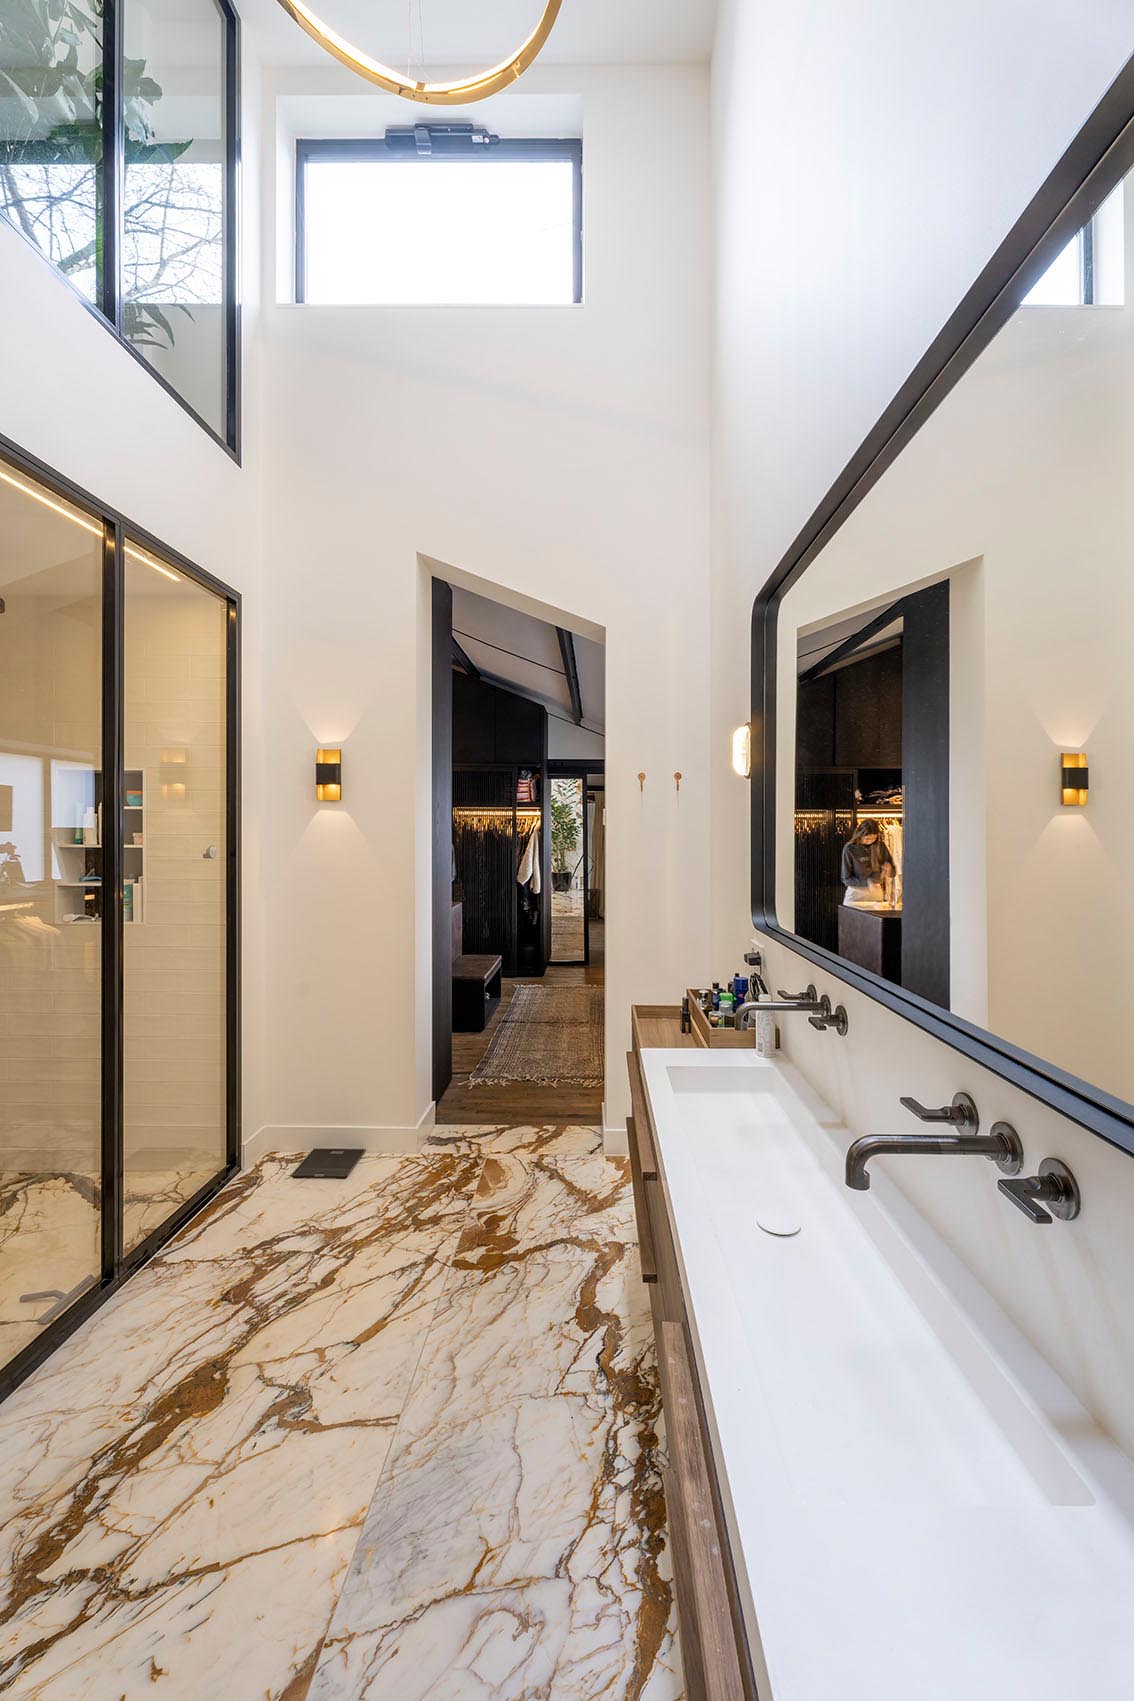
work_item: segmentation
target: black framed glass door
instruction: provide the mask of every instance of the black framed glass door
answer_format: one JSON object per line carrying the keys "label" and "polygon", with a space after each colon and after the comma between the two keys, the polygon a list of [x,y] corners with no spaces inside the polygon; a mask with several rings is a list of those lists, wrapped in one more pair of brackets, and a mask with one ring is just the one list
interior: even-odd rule
{"label": "black framed glass door", "polygon": [[9,446],[0,444],[0,1396],[14,1386],[224,1181],[239,1159],[238,899],[238,600],[234,594]]}
{"label": "black framed glass door", "polygon": [[0,1350],[6,1363],[35,1347],[53,1320],[102,1280],[101,1042],[103,895],[101,816],[103,525],[100,515],[60,497],[0,459],[0,908]]}

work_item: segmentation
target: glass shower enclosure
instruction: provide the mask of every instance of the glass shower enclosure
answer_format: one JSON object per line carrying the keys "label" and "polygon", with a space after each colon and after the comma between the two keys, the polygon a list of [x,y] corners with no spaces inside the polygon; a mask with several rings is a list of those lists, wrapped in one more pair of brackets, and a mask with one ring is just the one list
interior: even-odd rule
{"label": "glass shower enclosure", "polygon": [[0,457],[0,1395],[7,1393],[219,1186],[238,1162],[237,841],[238,600],[233,593],[5,445]]}

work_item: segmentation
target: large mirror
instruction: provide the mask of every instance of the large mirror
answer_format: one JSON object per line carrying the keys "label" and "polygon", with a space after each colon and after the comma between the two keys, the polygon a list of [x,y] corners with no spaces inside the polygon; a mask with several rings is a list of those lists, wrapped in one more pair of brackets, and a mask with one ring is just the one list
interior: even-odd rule
{"label": "large mirror", "polygon": [[1125,1102],[1134,1099],[1134,477],[1134,179],[1092,195],[1093,215],[1072,235],[1049,241],[1006,321],[965,370],[820,548],[770,601],[764,633],[776,667],[767,675],[765,776],[775,809],[764,802],[765,913],[822,961],[826,952],[899,1008],[941,1010],[1041,1065]]}

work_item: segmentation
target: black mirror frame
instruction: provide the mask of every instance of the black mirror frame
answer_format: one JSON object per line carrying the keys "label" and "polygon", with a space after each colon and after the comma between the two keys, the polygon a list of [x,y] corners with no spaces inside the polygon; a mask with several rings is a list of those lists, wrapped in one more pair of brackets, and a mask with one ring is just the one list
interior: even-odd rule
{"label": "black mirror frame", "polygon": [[752,911],[754,927],[1072,1120],[1134,1157],[1134,1106],[800,937],[780,926],[775,909],[776,662],[779,602],[826,545],[930,415],[999,332],[1049,264],[1134,165],[1134,58],[1130,59],[758,593],[752,612],[752,774],[751,779]]}

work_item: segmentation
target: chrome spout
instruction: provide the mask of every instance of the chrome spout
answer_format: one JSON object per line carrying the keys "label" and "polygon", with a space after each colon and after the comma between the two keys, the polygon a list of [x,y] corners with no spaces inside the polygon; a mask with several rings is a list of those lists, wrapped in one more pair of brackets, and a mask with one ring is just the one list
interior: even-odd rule
{"label": "chrome spout", "polygon": [[764,998],[746,1001],[736,1011],[736,1027],[741,1030],[750,1029],[753,1016],[763,1013],[777,1014],[800,1013],[806,1014],[811,1025],[822,1031],[833,1027],[840,1036],[845,1036],[848,1024],[845,1008],[841,1005],[833,1010],[828,995],[817,996],[815,987],[811,984],[804,995],[793,997],[781,994],[778,999]]}
{"label": "chrome spout", "polygon": [[845,1181],[849,1188],[862,1191],[870,1189],[870,1177],[867,1166],[874,1157],[899,1154],[958,1155],[981,1155],[994,1162],[1004,1174],[1013,1175],[1019,1173],[1023,1159],[1022,1144],[1017,1133],[1006,1124],[998,1122],[989,1134],[957,1133],[864,1136],[852,1143],[846,1154]]}

